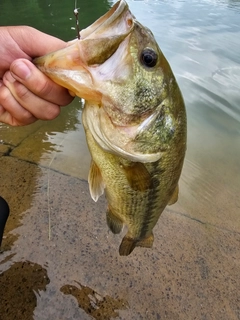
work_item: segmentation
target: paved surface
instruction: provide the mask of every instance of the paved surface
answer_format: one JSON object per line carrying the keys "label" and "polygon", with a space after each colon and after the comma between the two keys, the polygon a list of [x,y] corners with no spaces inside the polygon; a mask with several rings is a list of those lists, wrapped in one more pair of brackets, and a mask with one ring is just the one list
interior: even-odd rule
{"label": "paved surface", "polygon": [[[80,123],[76,121],[74,130],[64,131],[58,119],[50,125],[55,133],[47,134],[47,124],[42,122],[23,128],[1,128],[0,161],[0,194],[9,202],[11,213],[6,229],[0,256],[0,320],[24,319],[54,320],[79,319],[167,319],[171,320],[184,319],[225,320],[240,319],[240,260],[239,183],[236,158],[229,162],[230,172],[224,171],[226,160],[221,157],[221,165],[216,162],[216,168],[209,169],[208,162],[213,161],[211,153],[201,160],[201,168],[194,160],[202,156],[190,147],[185,164],[180,186],[180,199],[177,204],[166,208],[154,230],[155,239],[153,249],[136,248],[129,257],[121,257],[117,254],[122,235],[116,236],[108,231],[105,220],[106,203],[103,196],[96,204],[91,200],[86,179],[89,158]],[[193,145],[194,127],[188,142]],[[211,148],[211,141],[206,141],[203,148]],[[207,134],[206,130],[200,139],[206,140]],[[224,148],[224,139],[220,137]],[[220,156],[214,151],[216,158]]]}

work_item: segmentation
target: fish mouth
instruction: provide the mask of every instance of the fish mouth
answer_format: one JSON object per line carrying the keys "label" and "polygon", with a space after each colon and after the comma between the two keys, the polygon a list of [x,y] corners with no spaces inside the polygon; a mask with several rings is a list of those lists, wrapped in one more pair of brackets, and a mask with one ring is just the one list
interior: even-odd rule
{"label": "fish mouth", "polygon": [[89,69],[101,64],[111,57],[121,44],[133,30],[135,17],[130,12],[127,4],[124,0],[120,0],[105,14],[88,27],[80,31],[80,39],[76,39],[68,43],[67,47],[38,58],[34,59],[34,63],[38,68],[55,82],[64,87],[76,95],[84,99],[100,103],[102,99],[102,93],[97,87]]}

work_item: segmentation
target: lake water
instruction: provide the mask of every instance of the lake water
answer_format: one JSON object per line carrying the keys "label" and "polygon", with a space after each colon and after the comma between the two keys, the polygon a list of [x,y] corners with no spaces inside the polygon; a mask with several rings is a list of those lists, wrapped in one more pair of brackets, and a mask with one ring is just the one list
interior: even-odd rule
{"label": "lake water", "polygon": [[[162,237],[168,240],[161,250],[168,245],[172,248],[175,258],[171,269],[166,269],[169,277],[176,280],[174,269],[179,267],[185,260],[185,271],[190,268],[186,274],[185,292],[182,289],[182,302],[177,303],[178,297],[177,292],[173,302],[168,301],[167,293],[157,286],[152,292],[135,281],[135,292],[141,292],[140,296],[146,297],[146,303],[136,297],[121,300],[124,296],[124,286],[130,290],[130,280],[121,288],[122,278],[114,273],[112,282],[108,283],[104,269],[106,252],[98,256],[99,247],[85,263],[90,270],[95,263],[94,277],[84,275],[84,287],[80,286],[82,295],[93,296],[92,304],[101,299],[90,288],[96,288],[111,306],[112,301],[109,296],[112,287],[121,286],[116,294],[114,308],[121,310],[119,314],[106,315],[100,307],[99,315],[92,314],[79,304],[80,309],[84,310],[80,317],[73,301],[63,308],[61,298],[55,299],[57,282],[62,284],[61,290],[66,296],[71,288],[62,285],[82,277],[73,276],[75,253],[74,247],[58,255],[54,252],[54,260],[64,264],[58,274],[54,276],[54,266],[51,272],[48,262],[44,263],[35,253],[48,232],[38,235],[38,241],[33,240],[33,250],[29,239],[39,232],[37,227],[28,234],[30,226],[42,223],[33,221],[37,215],[24,215],[29,210],[35,210],[38,205],[37,197],[46,190],[48,199],[48,207],[55,189],[60,193],[60,187],[68,193],[74,194],[73,182],[65,185],[54,176],[54,172],[64,174],[63,178],[72,177],[84,184],[82,194],[88,193],[86,182],[90,159],[81,122],[82,101],[76,98],[70,106],[66,108],[56,120],[47,122],[38,122],[25,128],[12,128],[0,123],[0,150],[5,156],[0,157],[0,194],[13,203],[13,209],[18,213],[18,223],[8,227],[4,239],[6,250],[0,257],[0,281],[10,281],[7,273],[11,268],[13,277],[17,275],[25,260],[26,275],[39,267],[46,282],[39,290],[45,290],[49,282],[48,277],[52,286],[43,294],[38,295],[32,310],[32,315],[25,319],[38,319],[108,319],[112,318],[129,319],[210,319],[240,319],[240,298],[239,293],[240,279],[239,250],[240,238],[240,91],[240,1],[222,0],[161,0],[128,1],[130,9],[140,22],[150,28],[154,34],[160,47],[170,64],[177,79],[185,100],[188,119],[188,144],[186,157],[180,184],[180,198],[174,209],[182,219],[188,219],[202,226],[203,230],[190,233],[188,226],[182,238],[186,237],[189,243],[194,240],[192,247],[185,250],[179,246],[176,253],[176,247],[180,241],[177,234],[182,232],[180,221],[171,237],[169,232],[159,232],[158,238]],[[12,25],[27,24],[65,40],[70,40],[76,37],[75,24],[73,13],[74,1],[65,0],[31,1],[17,1],[0,1],[1,25]],[[95,0],[84,1],[78,0],[80,28],[84,28],[106,12],[114,2]],[[208,292],[207,285],[204,292],[202,282],[213,281],[216,259],[225,266],[219,267],[226,275],[215,287],[215,293]],[[153,255],[159,265],[164,259],[164,255],[159,262],[153,248],[147,255],[137,252],[138,259],[131,258],[132,265],[150,263]],[[16,194],[15,184],[21,185],[24,177],[21,168],[34,179],[26,178],[29,185],[22,194]],[[113,256],[112,264],[107,263],[106,274],[112,270],[114,263],[128,274],[127,262],[122,266],[117,257]],[[152,279],[153,265],[150,273],[147,266],[137,281]],[[56,248],[55,244],[46,252],[41,252],[40,256],[50,256]],[[202,267],[199,278],[195,275],[194,266],[195,262]],[[55,208],[60,211],[63,199],[61,195],[61,200],[55,201]],[[69,199],[67,212],[77,209]],[[187,283],[188,276],[197,279],[191,287]],[[22,167],[22,163],[35,165],[34,169]],[[78,233],[73,225],[71,230],[73,239]],[[2,319],[14,319],[14,309],[11,316],[5,315]],[[92,208],[91,199],[86,199],[87,208]],[[205,243],[200,254],[197,248],[200,243]],[[158,279],[166,279],[166,273],[158,274]],[[117,251],[117,247],[111,247],[111,240],[108,250]],[[167,228],[174,224],[175,218],[171,224],[163,222]],[[190,295],[195,289],[197,298]],[[146,292],[153,294],[152,298],[146,296]],[[218,303],[224,307],[220,313]],[[106,231],[101,230],[103,240]],[[230,302],[231,293],[235,303]],[[99,262],[101,273],[97,272]],[[216,293],[222,289],[226,293]],[[188,297],[183,294],[189,290]],[[202,259],[208,264],[203,266]],[[53,300],[52,307],[48,299]],[[100,203],[103,209],[105,203]],[[169,208],[169,215],[173,214]],[[161,226],[161,221],[156,228]],[[24,202],[27,196],[28,202]]]}

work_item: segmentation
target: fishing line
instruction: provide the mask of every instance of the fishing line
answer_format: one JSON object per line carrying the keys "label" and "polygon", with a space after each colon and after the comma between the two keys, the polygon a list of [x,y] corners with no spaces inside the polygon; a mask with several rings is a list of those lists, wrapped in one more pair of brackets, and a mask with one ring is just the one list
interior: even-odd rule
{"label": "fishing line", "polygon": [[51,240],[51,215],[50,198],[50,182],[49,175],[51,166],[56,157],[56,155],[63,142],[65,139],[65,137],[64,137],[57,147],[55,152],[52,157],[52,158],[49,163],[48,167],[47,178],[48,179],[47,184],[47,192],[48,210],[48,232],[49,240]]}
{"label": "fishing line", "polygon": [[79,9],[81,8],[77,8],[77,0],[75,0],[75,6],[74,13],[76,20],[76,25],[77,37],[79,41],[80,39],[80,31],[79,27],[78,12],[79,14],[78,9]]}

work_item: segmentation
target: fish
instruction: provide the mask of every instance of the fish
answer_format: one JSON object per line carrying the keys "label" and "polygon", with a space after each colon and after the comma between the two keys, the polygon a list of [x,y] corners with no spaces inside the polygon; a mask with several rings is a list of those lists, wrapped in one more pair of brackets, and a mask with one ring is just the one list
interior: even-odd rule
{"label": "fish", "polygon": [[107,200],[106,219],[108,227],[114,234],[118,234],[127,228],[126,233],[123,237],[119,249],[119,254],[126,257],[137,247],[152,248],[154,240],[153,230],[166,206],[177,202],[179,189],[178,185],[184,161],[187,139],[187,121],[184,101],[180,90],[170,66],[154,37],[153,33],[139,22],[131,12],[126,1],[120,0],[105,14],[88,27],[80,31],[80,38],[69,42],[67,47],[41,57],[36,58],[34,62],[39,69],[54,81],[85,101],[82,115],[82,119],[87,141],[91,156],[91,161],[88,179],[90,193],[93,200],[97,201],[104,193]]}

